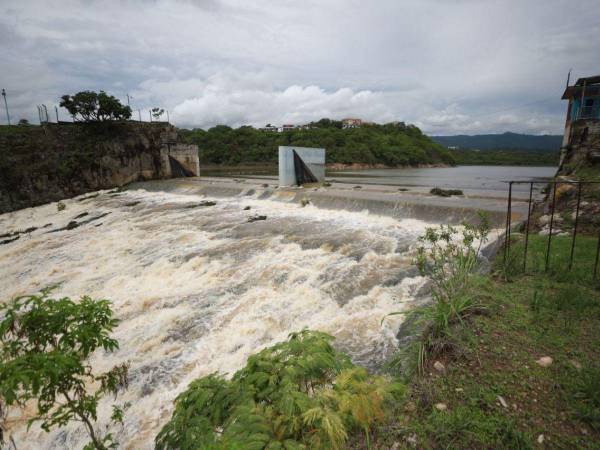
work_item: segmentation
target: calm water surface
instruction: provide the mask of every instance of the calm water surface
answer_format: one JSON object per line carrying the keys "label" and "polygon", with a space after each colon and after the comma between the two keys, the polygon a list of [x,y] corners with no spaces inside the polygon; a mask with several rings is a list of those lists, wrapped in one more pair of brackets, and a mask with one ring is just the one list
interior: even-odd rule
{"label": "calm water surface", "polygon": [[[556,172],[557,167],[541,166],[455,166],[457,167],[429,168],[371,169],[348,171],[327,171],[327,180],[348,183],[392,185],[427,188],[436,187],[461,189],[477,191],[483,193],[492,191],[507,192],[507,181],[544,181],[553,177]],[[253,178],[277,179],[277,167],[243,168],[232,168],[214,169],[202,171],[202,175],[233,177],[237,176]],[[515,185],[513,190],[525,192],[530,188],[526,185]],[[537,185],[536,190],[542,189],[542,185]]]}
{"label": "calm water surface", "polygon": [[[327,176],[341,182],[394,185],[425,187],[434,187],[481,190],[502,191],[507,191],[507,181],[511,180],[518,181],[543,181],[552,177],[556,171],[556,167],[532,166],[458,166],[443,168],[372,169],[352,171],[329,172]],[[528,190],[528,185],[515,185],[516,190]]]}

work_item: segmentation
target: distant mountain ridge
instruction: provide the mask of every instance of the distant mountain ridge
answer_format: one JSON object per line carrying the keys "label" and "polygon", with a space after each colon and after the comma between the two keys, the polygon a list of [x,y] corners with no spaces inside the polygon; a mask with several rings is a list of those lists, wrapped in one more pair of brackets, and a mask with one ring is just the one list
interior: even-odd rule
{"label": "distant mountain ridge", "polygon": [[563,135],[531,135],[506,132],[501,134],[466,135],[444,136],[430,136],[434,141],[446,147],[457,147],[461,149],[501,150],[541,151],[556,152],[560,151]]}

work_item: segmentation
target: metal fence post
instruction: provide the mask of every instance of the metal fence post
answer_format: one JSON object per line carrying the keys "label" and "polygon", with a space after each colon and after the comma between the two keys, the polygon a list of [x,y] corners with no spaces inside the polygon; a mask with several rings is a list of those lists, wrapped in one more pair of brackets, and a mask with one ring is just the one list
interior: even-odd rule
{"label": "metal fence post", "polygon": [[546,273],[549,267],[549,263],[551,244],[553,227],[555,210],[557,184],[557,183],[556,180],[553,184],[553,193],[551,209],[551,216],[549,230],[547,249],[546,255],[545,266]]}
{"label": "metal fence post", "polygon": [[597,248],[595,261],[593,275],[593,280],[596,280],[597,275],[598,267],[600,256],[600,233],[599,231],[598,238],[598,243]]}
{"label": "metal fence post", "polygon": [[526,269],[528,248],[530,221],[532,209],[532,198],[534,181],[530,183],[530,188],[528,206],[528,211],[526,227],[525,244],[524,251],[523,270],[525,273]]}
{"label": "metal fence post", "polygon": [[507,212],[506,225],[505,234],[504,257],[504,261],[505,263],[508,256],[509,258],[510,244],[510,237],[511,217],[512,191],[513,181],[509,181],[509,188],[508,201]]}
{"label": "metal fence post", "polygon": [[578,184],[577,202],[575,215],[575,219],[573,233],[570,257],[568,270],[570,271],[572,268],[576,241],[578,224],[579,215],[581,198],[582,185],[580,181]]}

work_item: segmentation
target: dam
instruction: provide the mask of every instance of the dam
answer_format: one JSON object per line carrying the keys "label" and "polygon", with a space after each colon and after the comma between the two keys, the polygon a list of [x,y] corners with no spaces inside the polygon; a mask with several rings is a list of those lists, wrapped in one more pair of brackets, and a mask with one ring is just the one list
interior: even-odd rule
{"label": "dam", "polygon": [[[338,348],[348,353],[354,362],[377,371],[397,348],[397,332],[404,318],[400,314],[381,321],[390,312],[406,311],[427,299],[426,281],[411,263],[417,239],[432,223],[458,223],[472,216],[481,205],[487,204],[495,226],[500,227],[504,216],[502,199],[440,199],[423,192],[408,194],[389,188],[332,183],[331,187],[281,188],[264,180],[238,180],[206,177],[137,182],[121,192],[107,190],[66,200],[60,212],[55,202],[0,215],[0,229],[10,231],[36,228],[13,242],[0,246],[0,288],[5,299],[37,291],[51,284],[59,284],[55,296],[110,298],[116,316],[122,321],[113,334],[121,348],[113,354],[96,353],[90,363],[101,372],[126,361],[130,363],[130,387],[119,396],[119,402],[128,402],[122,426],[110,430],[125,449],[152,449],[154,437],[172,414],[173,401],[194,379],[215,372],[230,374],[244,365],[249,355],[285,339],[290,332],[308,328],[333,334]],[[82,448],[88,436],[75,424],[46,433],[35,424],[27,431],[27,411],[11,411],[11,432],[19,449],[47,449]],[[100,404],[98,423],[106,423],[111,411],[108,402]],[[66,226],[83,215],[92,219],[71,230]],[[252,220],[261,215],[266,220]]]}

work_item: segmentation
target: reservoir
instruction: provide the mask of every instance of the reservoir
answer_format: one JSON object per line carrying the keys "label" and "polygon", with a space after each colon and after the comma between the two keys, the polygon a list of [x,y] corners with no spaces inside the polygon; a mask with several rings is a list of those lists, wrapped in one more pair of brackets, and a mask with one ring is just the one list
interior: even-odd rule
{"label": "reservoir", "polygon": [[[457,166],[453,167],[415,168],[377,169],[346,170],[338,171],[328,170],[326,174],[327,180],[343,183],[354,183],[396,186],[417,190],[428,190],[434,187],[450,189],[461,189],[467,193],[491,196],[505,195],[508,188],[508,181],[543,181],[551,179],[557,171],[557,167],[547,166]],[[269,180],[277,180],[277,168],[274,166],[261,168],[251,167],[208,169],[201,172],[205,175],[212,176],[239,176]],[[528,192],[530,186],[524,185],[514,185],[515,192]]]}

